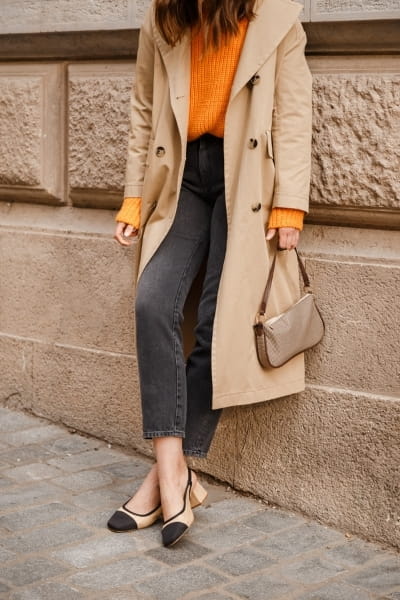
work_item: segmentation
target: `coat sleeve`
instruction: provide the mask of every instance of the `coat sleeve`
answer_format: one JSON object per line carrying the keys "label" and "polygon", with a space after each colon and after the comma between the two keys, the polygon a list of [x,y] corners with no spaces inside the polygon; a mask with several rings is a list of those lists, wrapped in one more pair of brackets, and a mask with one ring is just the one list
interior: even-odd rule
{"label": "coat sleeve", "polygon": [[312,103],[312,77],[305,56],[306,35],[300,22],[296,21],[278,48],[272,128],[273,149],[275,165],[275,182],[273,202],[272,207],[277,208],[282,207],[308,211],[311,168]]}
{"label": "coat sleeve", "polygon": [[154,42],[152,34],[151,15],[151,9],[149,9],[140,32],[136,66],[136,81],[132,88],[131,99],[130,131],[129,135],[126,168],[125,179],[124,197],[141,197],[150,136],[151,132],[153,97],[154,49]]}

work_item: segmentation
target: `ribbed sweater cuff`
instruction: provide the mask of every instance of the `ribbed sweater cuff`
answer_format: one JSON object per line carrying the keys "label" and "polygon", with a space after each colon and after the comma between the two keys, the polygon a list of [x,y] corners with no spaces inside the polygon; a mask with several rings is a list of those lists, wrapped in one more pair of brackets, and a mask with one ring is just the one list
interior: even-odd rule
{"label": "ribbed sweater cuff", "polygon": [[140,228],[141,216],[141,198],[136,197],[134,198],[125,198],[121,207],[115,218],[116,222],[122,222],[132,226],[138,229]]}
{"label": "ribbed sweater cuff", "polygon": [[273,208],[270,216],[267,228],[293,227],[301,231],[303,228],[304,211],[295,209],[283,208]]}

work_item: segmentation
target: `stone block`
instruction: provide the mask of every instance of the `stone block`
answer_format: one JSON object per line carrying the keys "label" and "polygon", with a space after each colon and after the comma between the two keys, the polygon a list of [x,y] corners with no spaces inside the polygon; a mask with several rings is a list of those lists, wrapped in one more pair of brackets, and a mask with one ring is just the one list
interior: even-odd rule
{"label": "stone block", "polygon": [[302,524],[306,525],[306,520],[289,512],[285,512],[280,510],[271,508],[258,513],[244,520],[245,525],[262,531],[269,534],[290,529]]}
{"label": "stone block", "polygon": [[363,588],[369,591],[381,594],[389,593],[395,588],[400,587],[400,558],[397,554],[383,560],[378,559],[374,565],[370,565],[368,568],[359,571],[346,579],[346,583]]}
{"label": "stone block", "polygon": [[296,600],[350,600],[371,600],[371,595],[364,590],[339,582],[332,582],[314,591],[308,591],[303,595],[296,597]]}
{"label": "stone block", "polygon": [[0,17],[0,33],[18,33],[70,31],[100,30],[133,28],[140,26],[146,9],[149,4],[148,0],[93,0],[89,2],[82,2],[82,0],[52,0],[50,11],[48,0],[28,0],[23,3],[16,2],[12,0],[2,0],[2,11]]}
{"label": "stone block", "polygon": [[349,568],[359,566],[375,558],[377,558],[378,554],[382,556],[382,550],[378,550],[376,546],[370,543],[357,539],[350,540],[347,540],[345,544],[337,546],[325,552],[323,556],[329,561]]}
{"label": "stone block", "polygon": [[207,561],[210,566],[218,569],[229,576],[238,576],[245,575],[268,568],[276,563],[275,559],[267,558],[264,554],[257,552],[250,547],[244,546],[226,553],[217,555]]}
{"label": "stone block", "polygon": [[0,593],[4,595],[4,597],[7,597],[6,594],[8,592],[12,593],[11,592],[11,588],[5,584],[0,582]]}
{"label": "stone block", "polygon": [[29,532],[18,533],[14,533],[12,537],[5,538],[1,543],[8,549],[21,554],[26,553],[36,552],[82,540],[88,538],[92,533],[90,530],[78,524],[66,521],[50,525],[44,525]]}
{"label": "stone block", "polygon": [[400,315],[400,304],[393,301],[393,291],[400,289],[400,264],[396,261],[368,262],[360,261],[355,257],[342,260],[310,257],[306,259],[307,270],[318,298],[318,304],[325,320],[326,332],[321,344],[307,354],[306,374],[309,385],[325,385],[396,397],[400,397],[400,363],[394,364],[392,359],[398,347]]}
{"label": "stone block", "polygon": [[[164,548],[160,547],[152,549],[146,552],[146,555],[151,557],[171,567],[179,566],[197,559],[204,558],[206,554],[210,554],[210,550],[190,541],[186,537],[176,546],[171,547],[170,552],[165,552]],[[213,560],[211,564],[215,564]]]}
{"label": "stone block", "polygon": [[119,463],[115,463],[102,467],[103,471],[110,474],[115,478],[133,480],[140,478],[144,478],[147,474],[152,464],[146,460],[140,459],[132,455],[129,459]]}
{"label": "stone block", "polygon": [[71,433],[66,437],[61,438],[54,441],[43,444],[44,447],[48,449],[52,453],[57,455],[72,454],[79,453],[87,450],[105,447],[105,443],[100,440],[95,439],[76,434]]}
{"label": "stone block", "polygon": [[134,536],[121,536],[115,535],[109,536],[107,535],[101,538],[97,537],[94,539],[86,542],[75,544],[71,547],[65,549],[54,551],[53,556],[69,564],[73,567],[80,569],[90,567],[96,562],[101,561],[112,560],[118,558],[123,554],[132,553],[136,552],[137,546]]}
{"label": "stone block", "polygon": [[24,465],[5,470],[4,473],[9,477],[20,483],[28,481],[46,479],[54,477],[60,474],[60,470],[47,464],[39,463],[32,463],[28,465]]}
{"label": "stone block", "polygon": [[[105,465],[108,465],[114,462],[119,461],[125,456],[121,453],[110,449],[105,448],[97,450],[89,450],[76,454],[52,458],[48,460],[48,464],[52,465],[70,473],[74,473],[83,469],[93,468]],[[124,458],[128,461],[128,456]]]}
{"label": "stone block", "polygon": [[[1,298],[0,321],[0,332],[21,338],[32,338],[37,340],[123,353],[134,352],[133,285],[133,270],[134,250],[124,253],[111,238],[69,236],[49,235],[43,236],[21,231],[17,234],[3,229],[0,233],[0,251],[2,258],[0,273],[2,284],[8,293]],[[13,342],[15,355],[26,348],[21,342]],[[25,370],[30,367],[26,358]],[[29,303],[26,295],[29,288]],[[19,358],[18,367],[24,358]]]}
{"label": "stone block", "polygon": [[[398,140],[400,133],[400,75],[398,65],[396,73],[391,61],[379,65],[377,61],[370,64],[371,73],[364,73],[369,63],[359,64],[339,59],[335,61],[336,67],[328,61],[318,60],[309,62],[313,72],[313,161],[310,199],[313,205],[331,207],[397,209],[400,190],[398,174],[400,155]],[[374,72],[380,65],[381,71]]]}
{"label": "stone block", "polygon": [[[27,430],[29,431],[41,421],[35,416],[1,407],[0,410],[0,431],[5,438],[7,437],[7,432],[17,432],[20,434]],[[43,419],[41,423],[45,423]],[[13,358],[15,358],[14,354]]]}
{"label": "stone block", "polygon": [[291,557],[315,550],[319,548],[323,549],[330,544],[339,542],[343,540],[343,535],[335,530],[327,528],[316,523],[311,522],[294,528],[276,533],[256,543],[254,547],[266,553],[273,558],[284,558]]}
{"label": "stone block", "polygon": [[279,572],[274,574],[280,575],[282,579],[298,584],[304,584],[302,585],[322,583],[340,574],[344,573],[346,569],[337,565],[330,563],[319,557],[311,557],[285,565]]}
{"label": "stone block", "polygon": [[251,515],[258,515],[262,508],[260,504],[255,501],[249,502],[248,498],[238,497],[234,497],[220,501],[212,502],[206,507],[199,508],[196,512],[196,524],[205,528],[212,529],[219,524],[227,524]]}
{"label": "stone block", "polygon": [[[17,558],[17,554],[8,550],[7,549],[0,546],[0,563],[2,564],[8,561],[13,560]],[[1,593],[1,588],[0,591]]]}
{"label": "stone block", "polygon": [[[1,370],[0,401],[10,407],[21,407],[23,401],[24,408],[29,408],[32,403],[32,357],[33,345],[30,340],[13,339],[11,336],[3,336],[0,332],[0,358]],[[11,432],[14,430],[8,427],[10,417],[3,414],[0,417],[0,431]],[[2,308],[0,308],[0,320],[2,319],[3,313]],[[29,426],[28,424],[15,429],[21,429]],[[2,293],[1,306],[2,306],[4,296]]]}
{"label": "stone block", "polygon": [[122,581],[125,585],[133,584],[146,578],[151,576],[155,572],[159,572],[162,567],[158,562],[143,556],[137,556],[118,560],[108,564],[85,570],[84,572],[75,574],[66,579],[67,584],[79,586],[83,588],[102,591],[121,586]]}
{"label": "stone block", "polygon": [[[35,350],[34,369],[35,410],[56,421],[60,421],[103,439],[121,444],[132,445],[134,431],[138,439],[141,428],[141,420],[138,396],[138,385],[134,359],[129,355],[86,350],[67,346],[39,344]],[[122,455],[110,450],[98,452],[88,451],[76,458],[70,457],[61,458],[53,464],[71,472],[93,467],[96,461],[97,466],[122,461]],[[95,462],[89,462],[92,455]]]}
{"label": "stone block", "polygon": [[395,19],[400,18],[400,12],[399,5],[397,0],[343,0],[311,0],[311,21],[331,21],[352,20]]}
{"label": "stone block", "polygon": [[52,502],[52,503],[32,508],[24,508],[23,510],[4,515],[0,517],[0,527],[11,532],[39,526],[63,518],[72,516],[76,511],[72,506],[64,504],[61,502]]}
{"label": "stone block", "polygon": [[[129,355],[87,351],[83,349],[39,344],[35,352],[34,370],[35,392],[35,410],[57,421],[61,421],[82,431],[89,432],[99,438],[118,443],[132,445],[133,433],[140,438],[141,423],[140,410],[138,405],[137,392],[138,387],[134,361]],[[92,454],[85,452],[85,458],[66,457],[53,464],[71,471],[77,471],[81,468],[91,468],[95,464],[88,461]],[[104,460],[96,465],[120,462],[123,457],[108,450],[104,456]],[[93,460],[101,461],[97,458],[94,453]]]}
{"label": "stone block", "polygon": [[63,69],[61,65],[53,64],[5,64],[0,65],[0,101],[2,108],[2,117],[0,123],[0,138],[2,142],[0,152],[0,199],[5,200],[24,200],[58,204],[63,203],[64,174],[62,165],[64,140],[64,132],[62,119],[64,108],[63,83]]}
{"label": "stone block", "polygon": [[129,495],[121,493],[112,489],[101,489],[97,490],[91,490],[75,495],[75,494],[70,499],[71,502],[84,509],[90,510],[94,505],[99,511],[107,508],[111,510],[115,509],[129,498]]}
{"label": "stone block", "polygon": [[23,505],[26,507],[33,504],[37,504],[43,501],[56,500],[60,493],[60,488],[57,487],[46,482],[36,482],[32,485],[27,485],[18,489],[14,488],[10,491],[3,491],[0,497],[0,505],[3,512],[7,509],[14,510]]}
{"label": "stone block", "polygon": [[26,464],[30,464],[35,461],[39,462],[54,457],[54,453],[39,445],[27,445],[20,448],[13,448],[1,451],[0,456],[0,461],[5,463],[17,465]]}
{"label": "stone block", "polygon": [[142,583],[137,584],[133,587],[142,593],[150,595],[151,600],[176,600],[176,595],[178,588],[181,598],[190,592],[201,591],[213,587],[226,581],[225,578],[202,566],[201,570],[197,565],[195,566],[190,566],[175,570],[169,569],[166,573],[151,577]]}
{"label": "stone block", "polygon": [[111,476],[101,472],[92,470],[86,470],[81,472],[54,478],[52,481],[57,485],[59,485],[68,489],[72,489],[76,492],[80,492],[94,489],[106,486],[111,484],[113,480]]}
{"label": "stone block", "polygon": [[69,66],[69,174],[71,197],[74,204],[82,206],[97,206],[118,209],[122,201],[129,125],[129,106],[131,89],[134,79],[134,62],[99,64]]}
{"label": "stone block", "polygon": [[79,591],[61,583],[53,582],[47,582],[40,585],[32,587],[28,589],[22,590],[15,592],[10,596],[10,600],[54,600],[55,598],[65,600],[83,600],[84,594]]}
{"label": "stone block", "polygon": [[16,587],[30,584],[47,578],[59,576],[67,571],[67,567],[46,558],[34,557],[9,565],[4,565],[0,566],[0,578]]}
{"label": "stone block", "polygon": [[[219,552],[233,549],[239,544],[254,544],[259,540],[265,537],[265,533],[246,526],[241,522],[232,522],[229,527],[228,523],[223,526],[207,529],[203,528],[196,530],[197,520],[193,529],[195,533],[194,540],[201,545],[209,549]],[[191,532],[186,535],[190,536]]]}
{"label": "stone block", "polygon": [[3,441],[7,441],[8,444],[14,446],[21,446],[29,444],[37,444],[58,437],[63,434],[67,436],[70,433],[64,428],[56,425],[46,424],[46,425],[27,429],[20,431],[7,433],[6,431],[2,436]]}
{"label": "stone block", "polygon": [[294,586],[291,584],[283,581],[272,574],[259,574],[250,578],[243,579],[239,582],[228,586],[226,589],[234,594],[239,598],[249,598],[249,593],[251,589],[251,600],[266,600],[266,590],[268,590],[268,600],[280,600],[286,597],[290,597],[289,594],[295,590]]}

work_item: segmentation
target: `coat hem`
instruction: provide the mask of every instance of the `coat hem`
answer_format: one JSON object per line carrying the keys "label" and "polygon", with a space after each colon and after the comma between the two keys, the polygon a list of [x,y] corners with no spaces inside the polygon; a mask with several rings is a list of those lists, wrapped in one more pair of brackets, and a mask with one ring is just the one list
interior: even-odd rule
{"label": "coat hem", "polygon": [[279,384],[279,395],[277,395],[277,386],[242,392],[236,392],[225,394],[220,394],[213,398],[212,409],[214,410],[228,407],[246,405],[258,403],[275,399],[301,392],[305,390],[305,382],[304,377],[284,384]]}

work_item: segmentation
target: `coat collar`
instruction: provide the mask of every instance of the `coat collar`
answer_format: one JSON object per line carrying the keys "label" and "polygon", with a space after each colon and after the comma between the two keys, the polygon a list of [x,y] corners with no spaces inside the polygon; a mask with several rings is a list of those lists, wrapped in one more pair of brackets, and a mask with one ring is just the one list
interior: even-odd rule
{"label": "coat collar", "polygon": [[[259,0],[255,19],[249,23],[247,32],[231,91],[230,100],[239,92],[273,52],[290,28],[295,22],[303,7],[300,3],[293,0]],[[190,32],[186,33],[179,44],[174,47],[169,46],[164,40],[156,27],[153,14],[152,24],[154,39],[163,59],[169,81],[171,105],[175,115],[182,138],[184,138],[186,132],[189,107],[190,81]]]}
{"label": "coat collar", "polygon": [[256,10],[256,18],[250,22],[232,87],[230,101],[243,88],[255,73],[266,61],[294,23],[303,7],[297,2],[290,0],[260,0],[258,8]]}

